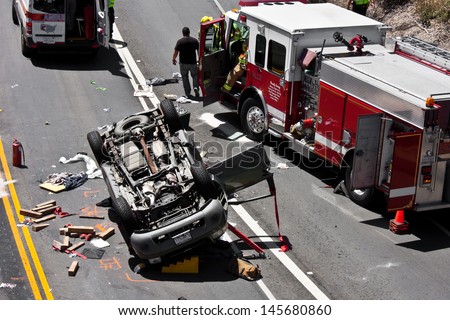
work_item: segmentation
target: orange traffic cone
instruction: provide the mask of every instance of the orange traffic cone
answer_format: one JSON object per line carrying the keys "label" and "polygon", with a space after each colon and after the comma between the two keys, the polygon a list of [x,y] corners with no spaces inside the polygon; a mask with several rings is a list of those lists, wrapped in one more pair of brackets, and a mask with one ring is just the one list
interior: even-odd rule
{"label": "orange traffic cone", "polygon": [[394,219],[390,220],[390,224],[389,227],[390,231],[396,234],[404,234],[409,233],[409,223],[405,221],[404,214],[404,210],[398,210],[397,209],[396,214]]}

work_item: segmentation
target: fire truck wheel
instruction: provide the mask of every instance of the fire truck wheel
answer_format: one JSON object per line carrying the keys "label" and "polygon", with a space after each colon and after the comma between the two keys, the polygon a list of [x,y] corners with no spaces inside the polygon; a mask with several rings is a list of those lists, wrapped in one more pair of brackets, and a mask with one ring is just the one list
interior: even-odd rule
{"label": "fire truck wheel", "polygon": [[264,137],[267,132],[265,125],[265,113],[263,108],[260,102],[252,98],[248,98],[243,104],[241,113],[240,117],[242,128],[243,126],[244,131],[249,138],[255,141],[259,142],[263,141]]}
{"label": "fire truck wheel", "polygon": [[[352,190],[350,189],[352,176],[352,166],[350,166],[346,168],[345,175],[345,185],[347,189],[349,197],[353,202],[363,207],[368,207],[372,204],[374,197],[375,192],[374,188],[358,189],[354,189]],[[352,163],[352,161],[349,162]]]}

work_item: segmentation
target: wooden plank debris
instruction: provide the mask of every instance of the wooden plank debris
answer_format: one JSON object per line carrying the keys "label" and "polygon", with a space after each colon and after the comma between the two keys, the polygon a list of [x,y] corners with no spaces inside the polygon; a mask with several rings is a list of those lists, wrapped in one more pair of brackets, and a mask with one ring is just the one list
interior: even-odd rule
{"label": "wooden plank debris", "polygon": [[23,216],[25,216],[33,218],[40,218],[44,215],[40,212],[38,212],[30,210],[24,209],[20,209],[20,214]]}
{"label": "wooden plank debris", "polygon": [[54,211],[60,206],[55,206],[57,205],[53,206],[37,208],[35,211],[42,213],[44,215],[52,213],[56,212]]}
{"label": "wooden plank debris", "polygon": [[36,232],[41,230],[47,227],[48,226],[50,225],[48,224],[36,224],[32,225],[32,231],[35,231]]}
{"label": "wooden plank debris", "polygon": [[84,246],[85,242],[84,241],[80,241],[80,242],[74,244],[68,248],[67,249],[68,251],[72,251],[76,250],[81,247]]}
{"label": "wooden plank debris", "polygon": [[101,239],[105,240],[111,236],[115,233],[115,229],[112,227],[111,227],[106,230],[98,234],[98,235]]}
{"label": "wooden plank debris", "polygon": [[39,186],[44,189],[50,191],[54,193],[57,193],[62,191],[65,190],[65,186],[63,185],[57,185],[50,183],[43,183],[39,185]]}
{"label": "wooden plank debris", "polygon": [[47,215],[41,218],[33,220],[34,223],[40,223],[46,221],[51,220],[56,218],[56,215],[54,214],[50,214],[52,215]]}
{"label": "wooden plank debris", "polygon": [[70,226],[67,228],[69,233],[86,234],[90,234],[95,233],[95,229],[94,227],[86,226]]}
{"label": "wooden plank debris", "polygon": [[52,206],[56,205],[56,200],[48,200],[48,201],[40,203],[35,205],[35,208],[43,207]]}
{"label": "wooden plank debris", "polygon": [[79,218],[92,219],[102,219],[106,218],[104,216],[88,215],[79,215]]}
{"label": "wooden plank debris", "polygon": [[68,275],[71,276],[75,276],[78,270],[79,266],[78,261],[73,261],[71,265],[68,270]]}

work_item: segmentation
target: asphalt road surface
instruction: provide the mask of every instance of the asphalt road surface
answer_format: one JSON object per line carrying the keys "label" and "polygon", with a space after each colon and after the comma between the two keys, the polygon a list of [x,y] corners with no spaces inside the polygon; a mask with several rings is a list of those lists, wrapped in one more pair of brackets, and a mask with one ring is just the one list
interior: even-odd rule
{"label": "asphalt road surface", "polygon": [[[163,273],[159,268],[147,268],[138,274],[133,271],[140,262],[130,256],[119,230],[107,240],[110,246],[105,248],[101,257],[86,260],[52,250],[53,240],[60,240],[59,229],[67,224],[93,226],[100,231],[116,225],[108,219],[109,208],[96,205],[108,197],[104,182],[100,179],[91,179],[76,189],[53,194],[38,187],[52,173],[71,172],[76,173],[87,169],[84,162],[64,164],[59,162],[60,157],[70,158],[83,151],[92,157],[86,138],[86,133],[146,108],[157,107],[164,93],[183,95],[182,83],[154,87],[155,98],[138,99],[132,95],[137,86],[154,77],[169,78],[179,69],[171,64],[173,48],[183,26],[191,27],[192,33],[197,33],[200,18],[205,15],[216,17],[234,6],[232,1],[190,1],[175,0],[165,1],[134,0],[132,4],[118,1],[116,5],[116,28],[112,48],[101,50],[95,59],[80,55],[48,54],[26,59],[20,54],[19,29],[11,21],[9,0],[0,4],[1,19],[0,92],[0,171],[3,180],[17,180],[2,188],[8,195],[2,198],[0,209],[0,282],[5,284],[0,290],[0,299],[31,299],[104,300],[179,299],[255,300],[266,299],[450,299],[450,281],[448,276],[450,223],[446,213],[442,211],[425,214],[408,214],[406,218],[411,224],[411,234],[399,236],[388,231],[390,217],[383,215],[382,204],[371,210],[363,209],[341,195],[333,193],[335,173],[323,167],[315,168],[288,150],[276,147],[276,141],[266,143],[276,185],[281,234],[291,242],[293,248],[287,252],[280,252],[279,230],[276,222],[273,197],[233,207],[229,213],[229,221],[246,234],[266,251],[266,257],[253,260],[262,270],[263,280],[248,282],[227,272],[224,249],[219,247],[199,248],[200,269],[198,274]],[[206,107],[200,103],[182,105],[191,113],[190,130],[210,163],[217,161],[241,150],[251,142],[241,134],[236,114],[217,103]],[[36,232],[23,223],[20,208],[27,209],[54,198],[63,211],[73,215],[50,221],[48,227]],[[11,144],[16,137],[22,144],[25,152],[25,168],[13,167],[11,161]],[[238,200],[269,192],[264,182],[237,194]],[[247,255],[255,252],[233,234],[226,232],[233,246]],[[81,265],[75,277],[67,276],[68,267],[76,259]],[[105,219],[80,219],[79,214],[102,216]],[[89,242],[83,248],[95,248]],[[280,164],[286,165],[287,169],[276,168]]]}

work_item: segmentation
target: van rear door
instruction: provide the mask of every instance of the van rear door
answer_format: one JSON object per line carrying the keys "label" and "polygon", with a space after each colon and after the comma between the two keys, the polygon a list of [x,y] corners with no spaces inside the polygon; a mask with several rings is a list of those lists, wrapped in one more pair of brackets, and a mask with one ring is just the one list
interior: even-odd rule
{"label": "van rear door", "polygon": [[58,2],[53,0],[42,2],[32,1],[31,10],[28,17],[32,20],[32,39],[34,43],[55,44],[61,44],[65,43],[66,26],[64,8],[63,2]]}
{"label": "van rear door", "polygon": [[108,11],[108,0],[95,0],[96,4],[96,9],[97,31],[97,39],[99,44],[107,48],[109,47],[110,31],[109,24]]}

